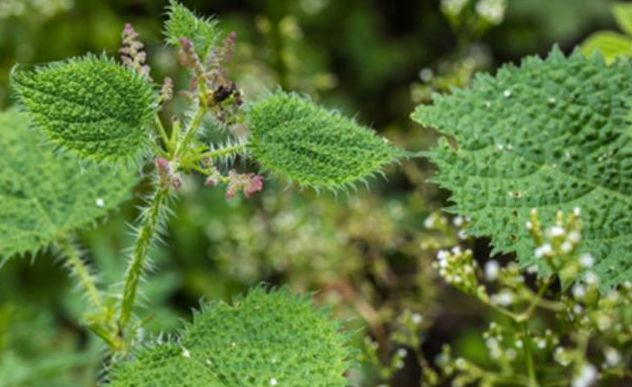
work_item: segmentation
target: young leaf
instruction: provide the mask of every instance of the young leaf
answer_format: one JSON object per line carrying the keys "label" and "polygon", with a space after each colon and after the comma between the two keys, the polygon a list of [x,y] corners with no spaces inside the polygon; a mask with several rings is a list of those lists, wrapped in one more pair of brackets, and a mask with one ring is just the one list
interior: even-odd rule
{"label": "young leaf", "polygon": [[588,56],[592,56],[596,52],[602,53],[607,63],[609,63],[620,57],[632,57],[632,38],[617,32],[607,31],[602,31],[592,35],[584,42],[582,44],[581,48],[583,53]]}
{"label": "young leaf", "polygon": [[268,292],[261,288],[255,288],[246,296],[234,301],[232,305],[218,302],[204,306],[178,340],[157,344],[143,349],[132,360],[115,365],[110,375],[113,386],[148,386],[152,385],[221,386],[342,386],[346,385],[344,373],[349,366],[350,350],[347,344],[347,337],[340,331],[340,327],[328,314],[314,308],[309,298],[297,296],[284,289]]}
{"label": "young leaf", "polygon": [[25,114],[14,111],[0,113],[0,146],[3,152],[0,162],[0,257],[9,257],[18,253],[34,252],[48,245],[64,234],[93,222],[117,206],[128,197],[130,189],[137,180],[137,175],[134,171],[127,169],[98,166],[81,167],[77,159],[68,155],[55,156],[50,148],[42,145],[37,133],[28,129],[28,119]]}
{"label": "young leaf", "polygon": [[385,165],[410,155],[394,146],[385,139],[336,112],[323,109],[310,101],[295,94],[277,92],[253,104],[248,111],[249,126],[252,131],[249,146],[249,150],[257,161],[266,169],[306,186],[319,187],[334,189],[353,184],[377,172]]}
{"label": "young leaf", "polygon": [[581,209],[584,222],[583,245],[597,260],[594,269],[606,289],[632,278],[632,142],[629,132],[632,95],[632,63],[622,60],[607,66],[601,57],[586,58],[578,52],[567,58],[556,48],[545,60],[534,57],[526,58],[520,67],[505,66],[494,77],[484,75],[477,78],[469,90],[458,90],[449,96],[436,96],[433,106],[419,106],[412,117],[421,124],[437,128],[441,133],[455,138],[459,147],[454,148],[445,140],[428,154],[440,171],[435,181],[452,192],[455,205],[450,210],[472,217],[471,234],[479,236],[492,236],[496,251],[516,252],[521,263],[527,265],[535,263],[533,242],[525,225],[531,208],[538,208],[543,218],[553,218],[558,209],[569,213],[576,207]]}
{"label": "young leaf", "polygon": [[82,157],[96,160],[132,158],[145,150],[149,136],[146,128],[156,106],[156,98],[151,86],[138,74],[104,57],[87,56],[60,63],[56,63],[30,70],[15,69],[12,75],[12,83],[19,96],[21,101],[34,118],[35,122],[57,146],[70,150]]}
{"label": "young leaf", "polygon": [[203,60],[207,57],[219,35],[218,27],[218,23],[215,19],[198,17],[191,11],[176,1],[171,0],[168,9],[168,17],[165,34],[167,43],[174,45],[178,44],[180,38],[186,38],[192,42],[198,56]]}
{"label": "young leaf", "polygon": [[632,36],[632,4],[622,2],[614,3],[612,7],[613,13],[618,25],[627,35]]}

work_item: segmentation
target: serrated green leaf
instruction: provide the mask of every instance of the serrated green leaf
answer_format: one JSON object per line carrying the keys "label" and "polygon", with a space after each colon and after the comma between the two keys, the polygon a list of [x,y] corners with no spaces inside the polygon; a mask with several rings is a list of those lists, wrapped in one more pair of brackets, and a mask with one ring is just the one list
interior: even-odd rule
{"label": "serrated green leaf", "polygon": [[616,32],[606,31],[598,32],[590,36],[581,46],[583,53],[588,56],[592,56],[596,52],[602,53],[608,64],[620,57],[632,57],[632,38]]}
{"label": "serrated green leaf", "polygon": [[[261,288],[256,288],[246,296],[235,301],[230,305],[220,302],[205,305],[195,316],[192,323],[188,325],[179,339],[145,348],[132,360],[115,365],[110,375],[113,386],[159,386],[176,385],[197,386],[201,385],[218,386],[294,386],[325,387],[346,385],[344,374],[349,366],[350,351],[346,335],[340,332],[340,326],[326,313],[314,308],[309,298],[293,295],[287,289],[268,292]],[[199,380],[190,379],[188,375],[199,375]]]}
{"label": "serrated green leaf", "polygon": [[198,56],[203,60],[207,57],[220,34],[217,21],[211,18],[207,18],[199,17],[194,13],[176,1],[171,0],[168,9],[168,19],[166,23],[165,33],[167,43],[174,45],[178,44],[179,39],[186,38],[192,42]]}
{"label": "serrated green leaf", "polygon": [[248,112],[248,122],[252,133],[248,147],[253,156],[265,169],[305,186],[335,189],[353,184],[379,171],[384,166],[409,156],[409,154],[388,143],[386,139],[380,137],[370,130],[334,111],[329,111],[316,105],[310,101],[295,94],[277,92],[262,99],[251,106]]}
{"label": "serrated green leaf", "polygon": [[630,126],[629,112],[632,100],[632,64],[628,61],[617,61],[608,67],[598,55],[588,59],[576,51],[570,58],[555,49],[545,60],[535,57],[526,58],[520,67],[505,66],[493,77],[487,75],[479,76],[468,90],[458,90],[449,96],[436,96],[433,106],[419,106],[413,115],[414,120],[455,138],[459,145],[455,150],[445,140],[428,154],[440,171],[435,179],[442,186],[452,191],[453,211],[472,217],[471,234],[479,236],[492,236],[496,251],[515,252],[523,265],[534,264],[534,245],[525,226],[531,208],[539,208],[542,219],[552,219],[559,209],[570,213],[576,206],[582,209],[584,248],[598,259],[595,270],[605,288],[632,279],[632,138],[627,133]]}
{"label": "serrated green leaf", "polygon": [[89,56],[40,67],[31,70],[15,69],[12,75],[12,83],[26,109],[31,113],[37,126],[45,132],[55,145],[70,150],[82,157],[97,160],[127,159],[136,157],[146,149],[149,137],[147,127],[156,106],[156,96],[150,84],[138,74],[104,57]]}
{"label": "serrated green leaf", "polygon": [[55,156],[48,146],[42,145],[37,133],[28,129],[28,117],[22,113],[12,111],[0,113],[0,148],[4,150],[0,162],[0,257],[8,257],[21,253],[34,252],[54,242],[61,236],[81,227],[88,225],[118,206],[124,200],[128,198],[130,190],[137,180],[137,173],[133,170],[92,165],[81,167],[77,159],[69,155]]}
{"label": "serrated green leaf", "polygon": [[613,13],[618,25],[627,35],[632,36],[632,4],[620,2],[613,4],[612,9]]}

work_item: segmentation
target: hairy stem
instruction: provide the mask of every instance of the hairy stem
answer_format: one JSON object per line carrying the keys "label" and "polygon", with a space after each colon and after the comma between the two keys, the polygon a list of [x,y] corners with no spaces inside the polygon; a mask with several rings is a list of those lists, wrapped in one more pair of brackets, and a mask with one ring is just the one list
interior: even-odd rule
{"label": "hairy stem", "polygon": [[103,305],[100,293],[96,286],[96,282],[87,265],[81,258],[81,255],[76,246],[67,238],[63,238],[57,242],[57,244],[72,274],[79,282],[92,306],[97,310],[102,309]]}
{"label": "hairy stem", "polygon": [[197,135],[198,131],[202,124],[205,115],[207,111],[206,103],[206,99],[201,92],[198,107],[193,118],[186,128],[184,133],[182,137],[177,144],[173,153],[173,159],[176,159],[182,156],[183,152],[185,152],[193,140]]}
{"label": "hairy stem", "polygon": [[206,152],[200,154],[197,158],[202,159],[207,158],[211,159],[221,157],[235,155],[244,152],[246,148],[245,144],[238,144],[236,145],[232,145]]}
{"label": "hairy stem", "polygon": [[145,268],[149,249],[158,231],[169,195],[169,187],[161,185],[157,180],[156,185],[155,192],[148,201],[148,206],[141,216],[141,222],[136,241],[129,266],[125,275],[125,280],[123,294],[118,321],[119,331],[122,334],[129,323],[133,314],[133,309],[137,294],[140,280]]}

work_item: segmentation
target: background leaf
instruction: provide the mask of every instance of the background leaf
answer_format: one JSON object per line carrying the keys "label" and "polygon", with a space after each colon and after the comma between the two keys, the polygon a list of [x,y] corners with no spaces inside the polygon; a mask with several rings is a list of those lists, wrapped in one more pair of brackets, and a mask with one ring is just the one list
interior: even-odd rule
{"label": "background leaf", "polygon": [[597,51],[603,55],[607,62],[610,63],[619,57],[632,57],[632,38],[616,32],[608,31],[604,31],[602,32],[598,32],[592,35],[582,44],[581,48],[585,55],[590,56],[594,54]]}
{"label": "background leaf", "polygon": [[329,188],[333,189],[353,184],[377,172],[384,166],[408,155],[407,153],[389,144],[387,140],[334,111],[328,111],[297,95],[283,92],[277,92],[251,105],[248,114],[249,126],[252,131],[249,148],[255,158],[265,169],[306,186]]}
{"label": "background leaf", "polygon": [[591,252],[597,260],[595,270],[605,287],[614,286],[632,278],[632,217],[632,137],[628,136],[630,103],[632,96],[632,65],[627,61],[617,61],[608,67],[598,55],[588,60],[578,52],[567,58],[556,48],[546,60],[534,57],[526,58],[520,67],[506,66],[494,76],[479,76],[469,90],[458,90],[449,96],[437,96],[433,106],[419,106],[413,116],[418,123],[437,128],[441,133],[456,138],[459,147],[453,148],[445,140],[428,154],[440,169],[435,181],[452,192],[455,205],[451,210],[472,217],[471,233],[478,236],[492,236],[496,251],[516,252],[521,263],[527,265],[534,263],[533,252],[535,248],[525,226],[531,208],[539,208],[542,219],[551,219],[559,209],[569,213],[575,207],[581,208],[584,222],[584,248]]}
{"label": "background leaf", "polygon": [[261,287],[253,289],[247,296],[236,300],[230,305],[220,302],[205,305],[195,316],[192,323],[187,326],[179,340],[162,343],[141,350],[133,360],[116,364],[111,373],[113,386],[187,385],[239,386],[342,386],[346,385],[344,374],[349,366],[350,350],[347,346],[347,337],[339,331],[341,326],[327,314],[314,308],[309,298],[294,295],[285,289],[268,292]]}
{"label": "background leaf", "polygon": [[210,18],[197,17],[193,12],[177,2],[172,0],[168,9],[168,18],[165,32],[167,43],[177,46],[179,38],[187,38],[192,42],[197,53],[202,60],[206,58],[219,35],[218,27],[218,22]]}
{"label": "background leaf", "polygon": [[109,159],[131,158],[136,156],[144,150],[148,142],[149,135],[146,129],[155,107],[155,95],[150,84],[139,75],[131,70],[123,67],[104,57],[88,56],[29,70],[15,69],[12,78],[13,85],[24,105],[33,116],[37,125],[44,130],[51,140],[57,145],[70,150],[85,158],[100,160]]}
{"label": "background leaf", "polygon": [[612,9],[613,13],[618,25],[628,36],[632,36],[632,4],[620,2],[613,4]]}
{"label": "background leaf", "polygon": [[68,155],[55,156],[49,147],[42,145],[37,133],[28,129],[28,119],[25,114],[12,111],[0,113],[0,146],[3,150],[3,155],[0,159],[0,257],[9,257],[16,254],[36,251],[50,244],[63,235],[75,229],[88,225],[118,206],[122,201],[128,198],[130,190],[137,180],[137,173],[130,169],[95,166],[81,167],[77,159]]}

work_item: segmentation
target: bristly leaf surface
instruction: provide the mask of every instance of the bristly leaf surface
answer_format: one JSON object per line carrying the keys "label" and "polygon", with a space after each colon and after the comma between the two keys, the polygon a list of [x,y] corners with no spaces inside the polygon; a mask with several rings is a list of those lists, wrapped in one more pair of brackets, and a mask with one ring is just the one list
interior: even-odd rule
{"label": "bristly leaf surface", "polygon": [[247,296],[236,300],[230,305],[219,301],[205,306],[195,315],[192,323],[188,325],[179,339],[153,345],[140,350],[131,361],[116,364],[110,375],[113,386],[165,386],[169,385],[198,386],[268,386],[325,387],[346,385],[344,374],[348,368],[351,355],[347,336],[340,332],[340,326],[328,313],[315,309],[308,297],[297,296],[284,289],[269,292],[260,287],[251,291]]}
{"label": "bristly leaf surface", "polygon": [[218,27],[218,23],[215,19],[199,17],[178,2],[171,0],[168,9],[168,19],[166,23],[165,33],[167,43],[177,45],[180,38],[185,38],[191,41],[199,57],[203,60],[207,57],[220,34]]}
{"label": "bristly leaf surface", "polygon": [[248,115],[249,126],[252,132],[248,147],[254,158],[261,164],[263,168],[304,186],[335,189],[348,187],[380,171],[384,166],[409,156],[407,152],[403,151],[392,145],[385,139],[337,112],[327,110],[300,96],[279,91],[256,102],[249,108]]}
{"label": "bristly leaf surface", "polygon": [[84,158],[99,160],[133,159],[146,149],[149,137],[148,125],[156,107],[156,97],[151,85],[142,77],[132,70],[119,65],[106,57],[89,56],[35,68],[31,70],[16,68],[12,75],[12,83],[19,96],[22,103],[34,118],[35,124],[45,132],[55,145],[73,152]]}
{"label": "bristly leaf surface", "polygon": [[54,155],[51,149],[43,144],[36,132],[28,129],[28,117],[22,113],[12,111],[0,113],[0,147],[4,150],[0,162],[0,258],[6,258],[21,253],[34,252],[56,241],[60,236],[91,223],[107,213],[129,197],[130,190],[137,180],[137,174],[134,170],[93,165],[82,168],[78,159],[69,155]]}
{"label": "bristly leaf surface", "polygon": [[526,227],[530,209],[539,208],[542,219],[551,219],[559,209],[569,213],[576,207],[581,208],[584,225],[583,246],[598,260],[594,269],[606,289],[632,278],[632,138],[629,134],[632,96],[632,64],[628,61],[619,61],[607,66],[601,57],[586,58],[577,52],[566,58],[556,47],[546,59],[531,57],[524,60],[520,67],[505,66],[494,77],[487,75],[479,76],[468,90],[456,90],[452,95],[435,97],[433,106],[419,106],[412,118],[423,125],[436,128],[443,134],[454,138],[459,146],[454,149],[445,139],[428,154],[440,171],[434,180],[452,192],[452,211],[472,217],[471,233],[477,236],[492,236],[496,252],[516,252],[521,263],[527,266],[535,263],[533,242]]}

